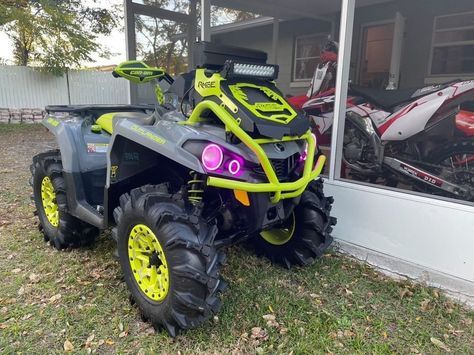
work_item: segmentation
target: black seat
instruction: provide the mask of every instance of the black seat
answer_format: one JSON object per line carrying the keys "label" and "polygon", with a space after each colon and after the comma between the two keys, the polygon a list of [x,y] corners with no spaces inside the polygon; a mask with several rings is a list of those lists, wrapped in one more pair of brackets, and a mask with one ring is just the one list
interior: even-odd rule
{"label": "black seat", "polygon": [[386,110],[390,111],[391,108],[407,102],[433,93],[443,89],[454,83],[461,81],[458,79],[442,84],[416,88],[393,90],[388,90],[368,88],[350,85],[349,88],[349,95],[358,96],[364,98],[373,104]]}
{"label": "black seat", "polygon": [[[361,97],[367,100],[371,103],[375,105],[384,109],[389,109],[393,107],[413,99],[415,94],[419,89],[415,88],[415,89],[387,90],[360,87],[356,86],[350,86],[349,90],[349,94],[355,96]],[[431,92],[427,92],[426,94],[420,96],[420,97],[428,94]]]}

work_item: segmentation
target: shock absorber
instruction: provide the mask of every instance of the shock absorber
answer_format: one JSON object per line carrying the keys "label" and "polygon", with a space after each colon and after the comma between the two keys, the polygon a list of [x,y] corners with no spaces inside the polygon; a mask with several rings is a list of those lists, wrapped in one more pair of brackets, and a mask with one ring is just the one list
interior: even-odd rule
{"label": "shock absorber", "polygon": [[205,182],[198,173],[194,171],[190,171],[190,173],[191,179],[187,182],[188,188],[188,199],[191,204],[196,205],[202,202]]}

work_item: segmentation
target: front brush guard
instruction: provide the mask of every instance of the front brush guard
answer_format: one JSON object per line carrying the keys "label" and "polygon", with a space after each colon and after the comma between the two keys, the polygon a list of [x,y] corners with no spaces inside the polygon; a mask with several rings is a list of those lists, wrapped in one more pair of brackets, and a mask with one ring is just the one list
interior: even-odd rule
{"label": "front brush guard", "polygon": [[[275,193],[271,198],[271,203],[277,203],[282,199],[293,198],[302,194],[309,182],[319,176],[324,166],[326,159],[325,155],[319,155],[318,160],[313,167],[317,141],[309,130],[300,137],[284,137],[280,140],[272,139],[253,139],[239,126],[239,122],[230,115],[226,108],[226,104],[220,105],[211,100],[203,100],[194,109],[192,114],[187,121],[180,123],[193,125],[205,121],[201,116],[205,111],[210,110],[224,123],[227,131],[231,131],[239,139],[252,150],[257,157],[263,169],[268,180],[268,183],[251,183],[216,177],[208,177],[206,185],[222,188],[252,192],[262,192]],[[278,178],[269,159],[262,148],[260,144],[280,142],[291,140],[306,140],[308,147],[307,158],[304,165],[302,177],[296,181],[292,182],[281,183]]]}

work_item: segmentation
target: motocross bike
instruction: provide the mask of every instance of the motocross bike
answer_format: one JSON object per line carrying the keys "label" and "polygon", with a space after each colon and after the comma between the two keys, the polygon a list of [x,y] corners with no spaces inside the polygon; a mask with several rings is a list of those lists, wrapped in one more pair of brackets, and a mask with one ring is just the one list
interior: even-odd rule
{"label": "motocross bike", "polygon": [[[455,81],[441,85],[434,85],[418,89],[396,90],[391,91],[351,87],[347,102],[348,110],[344,143],[344,165],[350,168],[352,177],[359,180],[374,182],[382,176],[388,186],[397,186],[399,181],[404,181],[422,191],[436,193],[462,199],[472,199],[472,192],[458,190],[459,185],[472,189],[473,184],[472,169],[473,162],[474,104],[472,100],[474,85],[472,81]],[[322,63],[318,65],[307,95],[292,97],[288,100],[294,107],[303,109],[308,115],[319,142],[324,145],[330,143],[334,104],[334,88],[327,85],[334,82],[337,64],[337,43],[329,40],[321,52]],[[353,122],[356,115],[364,118],[365,122],[358,121],[358,126]],[[358,135],[354,132],[362,128],[362,132]],[[402,156],[408,165],[399,160]],[[455,183],[450,185],[445,182]]]}
{"label": "motocross bike", "polygon": [[[440,85],[430,86],[415,90],[379,90],[351,86],[349,92],[352,97],[348,102],[344,135],[343,162],[351,171],[351,175],[358,180],[374,182],[381,177],[385,179],[388,186],[396,186],[400,182],[408,183],[418,190],[470,201],[474,201],[474,111],[471,103],[474,99],[474,80],[469,81],[456,81]],[[318,98],[319,103],[312,106],[311,99],[304,106],[321,134],[328,133],[333,121],[333,98]],[[324,113],[325,105],[329,112]]]}

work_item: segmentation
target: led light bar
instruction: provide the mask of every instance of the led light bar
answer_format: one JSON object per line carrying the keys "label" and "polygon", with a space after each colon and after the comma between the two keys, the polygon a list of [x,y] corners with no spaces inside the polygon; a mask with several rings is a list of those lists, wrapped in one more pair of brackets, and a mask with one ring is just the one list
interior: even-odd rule
{"label": "led light bar", "polygon": [[259,64],[241,63],[236,63],[231,61],[227,61],[224,68],[222,75],[227,78],[234,77],[248,77],[261,79],[272,80],[276,79],[278,76],[278,65]]}

